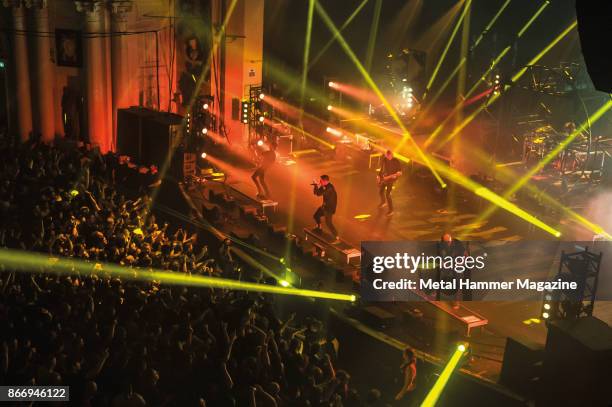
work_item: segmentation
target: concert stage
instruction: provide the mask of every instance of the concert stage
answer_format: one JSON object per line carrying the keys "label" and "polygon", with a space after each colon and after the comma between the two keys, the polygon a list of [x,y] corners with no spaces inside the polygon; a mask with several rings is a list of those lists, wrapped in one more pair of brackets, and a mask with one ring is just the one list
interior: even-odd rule
{"label": "concert stage", "polygon": [[[393,195],[395,214],[388,218],[384,209],[378,209],[379,198],[375,172],[370,170],[356,170],[351,164],[324,157],[314,150],[304,154],[297,154],[276,164],[265,175],[273,200],[278,203],[277,210],[266,212],[270,223],[303,241],[307,238],[303,230],[314,226],[313,213],[320,204],[320,198],[313,195],[311,181],[323,174],[328,174],[338,193],[338,210],[333,220],[342,240],[359,250],[361,241],[374,240],[439,240],[444,231],[463,236],[464,240],[509,241],[544,239],[543,235],[526,227],[518,218],[499,216],[480,222],[474,222],[486,203],[471,201],[458,190],[454,194],[455,200],[450,202],[444,191],[432,189],[432,181],[419,171],[406,171],[396,186]],[[378,303],[374,310],[362,311],[349,306],[340,311],[352,324],[379,339],[392,338],[400,343],[410,344],[435,359],[446,357],[446,344],[438,337],[426,334],[427,327],[420,332],[405,322],[416,309],[432,330],[443,332],[439,324],[440,315],[460,314],[456,319],[471,315],[463,307],[488,322],[486,326],[472,329],[470,339],[473,351],[471,363],[465,367],[469,372],[483,378],[496,381],[501,369],[506,337],[512,337],[530,343],[543,345],[547,330],[540,318],[542,299],[538,296],[529,301],[507,302],[496,301],[460,303],[462,310],[457,310],[447,303],[434,306],[425,302],[405,303]],[[248,206],[253,204],[256,189],[250,178],[251,169],[226,166],[223,170],[227,175],[225,182],[207,182],[192,186],[189,194],[197,208],[213,205],[207,201],[211,190],[216,194],[231,195],[237,205]],[[352,269],[345,267],[341,269],[346,278],[338,280],[332,271],[324,272],[292,263],[292,270],[299,275],[303,287],[310,288],[322,286],[336,292],[353,292]],[[233,233],[238,236],[255,235],[259,244],[267,244],[265,234],[237,218],[236,212],[219,207],[230,214],[217,226],[226,233]],[[394,320],[383,329],[372,329],[360,321],[369,319],[365,313],[374,318]],[[603,320],[612,321],[611,307],[601,301],[596,307],[595,314]],[[514,259],[510,267],[528,269],[533,266],[526,260]],[[271,242],[266,249],[280,257],[286,256],[282,249],[275,253],[276,249]],[[448,338],[458,338],[451,333]]]}

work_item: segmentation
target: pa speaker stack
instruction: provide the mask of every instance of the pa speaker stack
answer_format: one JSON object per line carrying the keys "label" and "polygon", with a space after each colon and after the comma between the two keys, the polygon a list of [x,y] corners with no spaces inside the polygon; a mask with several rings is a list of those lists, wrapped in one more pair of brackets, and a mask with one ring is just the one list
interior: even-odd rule
{"label": "pa speaker stack", "polygon": [[610,40],[612,37],[612,1],[608,0],[576,0],[576,5],[578,28],[582,50],[589,75],[596,89],[608,93],[612,93],[612,43]]}
{"label": "pa speaker stack", "polygon": [[[130,156],[135,163],[148,165],[154,164],[161,168],[167,161],[172,159],[181,139],[181,133],[182,117],[178,115],[139,107],[130,107],[129,109],[118,109],[117,140],[118,153]],[[179,160],[172,160],[171,172],[176,176],[180,176],[182,171],[182,154],[178,154]]]}
{"label": "pa speaker stack", "polygon": [[599,406],[612,406],[612,392],[610,388],[612,381],[612,328],[602,321],[594,317],[585,317],[574,320],[560,320],[549,323],[541,379],[541,388],[538,405]]}

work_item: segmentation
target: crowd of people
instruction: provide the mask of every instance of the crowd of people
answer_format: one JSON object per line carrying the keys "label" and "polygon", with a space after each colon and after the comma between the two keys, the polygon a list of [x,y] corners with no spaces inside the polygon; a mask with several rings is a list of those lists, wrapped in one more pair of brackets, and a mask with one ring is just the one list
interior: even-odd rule
{"label": "crowd of people", "polygon": [[[351,386],[350,374],[337,368],[337,343],[317,319],[293,314],[283,320],[275,310],[274,297],[258,293],[196,287],[172,286],[160,282],[126,281],[106,272],[54,274],[51,266],[34,270],[15,270],[0,264],[0,385],[70,385],[70,401],[79,406],[367,406],[384,405],[377,389],[360,396]],[[198,231],[158,221],[151,206],[151,185],[155,185],[155,169],[130,168],[111,153],[104,155],[86,146],[55,147],[34,142],[19,144],[3,139],[0,148],[0,247],[81,259],[92,263],[105,262],[140,268],[228,277],[260,282],[260,276],[234,264],[228,250],[209,250],[210,243]]]}

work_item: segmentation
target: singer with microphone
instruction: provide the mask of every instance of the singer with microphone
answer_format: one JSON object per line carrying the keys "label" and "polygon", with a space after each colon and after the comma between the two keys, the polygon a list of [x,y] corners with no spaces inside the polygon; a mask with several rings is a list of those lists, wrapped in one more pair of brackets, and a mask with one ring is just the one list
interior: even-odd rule
{"label": "singer with microphone", "polygon": [[323,203],[315,212],[313,216],[316,223],[315,230],[322,231],[321,226],[321,219],[324,215],[328,229],[330,230],[336,241],[340,240],[336,229],[333,224],[332,219],[337,207],[337,193],[328,175],[321,175],[318,184],[315,180],[311,185],[313,186],[313,193],[317,196],[323,196]]}

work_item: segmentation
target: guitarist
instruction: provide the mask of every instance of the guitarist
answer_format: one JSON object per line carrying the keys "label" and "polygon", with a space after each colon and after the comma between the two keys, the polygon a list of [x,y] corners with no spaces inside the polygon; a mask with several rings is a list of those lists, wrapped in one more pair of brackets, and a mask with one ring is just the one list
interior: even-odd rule
{"label": "guitarist", "polygon": [[254,172],[251,177],[256,186],[258,191],[257,195],[257,199],[269,199],[270,195],[268,187],[265,181],[265,174],[268,169],[275,163],[276,159],[276,151],[277,145],[273,141],[270,145],[268,150],[263,152],[259,158],[259,164]]}
{"label": "guitarist", "polygon": [[388,211],[387,216],[392,216],[394,212],[393,209],[393,205],[391,197],[394,182],[402,175],[402,168],[399,160],[393,156],[392,150],[387,150],[381,163],[381,167],[379,170],[378,178],[380,201],[379,208],[382,208],[388,204]]}

